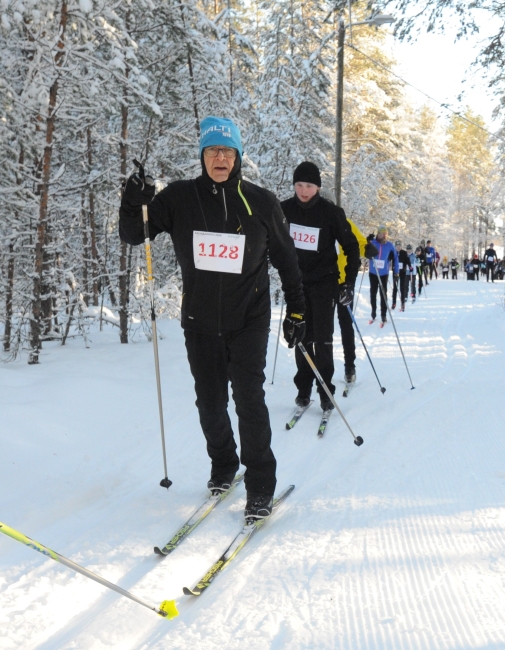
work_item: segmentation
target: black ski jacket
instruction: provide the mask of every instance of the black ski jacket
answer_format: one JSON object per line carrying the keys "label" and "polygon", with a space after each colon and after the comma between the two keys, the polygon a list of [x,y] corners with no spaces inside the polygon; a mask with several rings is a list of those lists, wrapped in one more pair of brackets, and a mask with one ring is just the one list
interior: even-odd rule
{"label": "black ski jacket", "polygon": [[410,262],[410,258],[406,250],[403,249],[402,248],[398,254],[398,258],[399,264],[403,265],[399,268],[399,275],[404,276],[406,273],[407,268],[410,268],[411,264]]}
{"label": "black ski jacket", "polygon": [[[153,198],[148,208],[150,239],[164,231],[171,235],[177,259],[182,271],[183,291],[181,322],[183,328],[210,334],[219,334],[237,331],[248,325],[268,327],[270,323],[270,303],[268,259],[279,272],[288,310],[303,314],[305,306],[300,272],[293,242],[278,201],[273,193],[243,180],[238,175],[223,183],[214,183],[211,178],[200,176],[193,180],[172,182]],[[201,231],[245,235],[245,249],[241,274],[197,269],[194,262],[193,231]],[[144,242],[142,207],[129,205],[125,193],[120,208],[119,232],[121,239],[135,246]]]}
{"label": "black ski jacket", "polygon": [[485,252],[484,254],[483,261],[487,263],[494,263],[498,260],[496,251],[492,248],[488,248]]}
{"label": "black ski jacket", "polygon": [[345,282],[353,288],[360,265],[359,244],[346,217],[344,210],[318,194],[306,203],[301,202],[296,196],[281,202],[282,209],[289,223],[316,228],[320,229],[317,251],[307,250],[296,248],[300,269],[302,273],[304,285],[320,281],[334,274],[338,279],[337,252],[334,242],[338,242],[347,258],[347,264],[345,268]]}

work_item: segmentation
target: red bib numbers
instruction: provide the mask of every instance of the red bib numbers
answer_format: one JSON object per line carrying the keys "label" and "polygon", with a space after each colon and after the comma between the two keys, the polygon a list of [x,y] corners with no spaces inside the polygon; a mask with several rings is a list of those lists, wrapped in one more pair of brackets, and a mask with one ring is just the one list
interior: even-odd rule
{"label": "red bib numbers", "polygon": [[197,231],[193,231],[193,244],[194,262],[197,269],[209,271],[233,273],[242,274],[242,269],[245,246],[245,236],[232,234]]}
{"label": "red bib numbers", "polygon": [[385,266],[385,262],[384,260],[374,259],[375,268],[378,269],[383,269]]}
{"label": "red bib numbers", "polygon": [[309,227],[291,223],[290,226],[290,234],[294,241],[295,247],[301,249],[317,251],[318,249],[318,242],[320,229],[318,228]]}

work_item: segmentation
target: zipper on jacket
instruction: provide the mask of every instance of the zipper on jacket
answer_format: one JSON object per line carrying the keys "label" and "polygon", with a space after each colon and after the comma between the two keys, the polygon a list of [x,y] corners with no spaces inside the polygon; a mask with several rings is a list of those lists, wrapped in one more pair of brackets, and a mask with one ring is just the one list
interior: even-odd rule
{"label": "zipper on jacket", "polygon": [[227,222],[228,216],[227,211],[227,207],[225,195],[225,190],[226,189],[222,188],[223,198],[224,207],[225,215],[225,222]]}

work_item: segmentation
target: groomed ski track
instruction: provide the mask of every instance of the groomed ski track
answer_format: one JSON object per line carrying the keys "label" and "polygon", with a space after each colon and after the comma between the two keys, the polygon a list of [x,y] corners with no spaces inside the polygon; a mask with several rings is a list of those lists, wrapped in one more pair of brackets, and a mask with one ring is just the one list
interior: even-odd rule
{"label": "groomed ski track", "polygon": [[[392,327],[362,327],[363,336],[386,394],[382,394],[357,336],[357,384],[346,399],[341,397],[343,370],[339,331],[335,338],[337,400],[354,432],[365,440],[359,448],[335,412],[322,439],[316,435],[321,413],[317,400],[292,431],[284,428],[294,403],[294,354],[284,346],[279,352],[274,386],[270,384],[280,310],[274,310],[265,387],[272,422],[274,450],[278,460],[278,488],[293,482],[297,489],[200,599],[182,596],[182,586],[198,579],[240,529],[245,498],[242,484],[168,558],[158,558],[151,547],[169,538],[203,500],[209,469],[179,322],[160,321],[160,362],[165,412],[170,490],[158,487],[163,474],[152,347],[145,339],[126,346],[119,345],[117,329],[90,333],[90,349],[79,339],[69,340],[64,348],[45,344],[40,366],[28,366],[25,360],[0,365],[1,446],[0,520],[152,603],[176,597],[181,616],[169,622],[3,536],[0,540],[0,650],[222,650],[360,650],[505,649],[503,606],[505,599],[505,312],[501,304],[505,283],[440,280],[430,282],[427,294],[393,315],[415,388],[410,384]],[[360,328],[369,318],[368,285],[365,277],[356,315]]]}

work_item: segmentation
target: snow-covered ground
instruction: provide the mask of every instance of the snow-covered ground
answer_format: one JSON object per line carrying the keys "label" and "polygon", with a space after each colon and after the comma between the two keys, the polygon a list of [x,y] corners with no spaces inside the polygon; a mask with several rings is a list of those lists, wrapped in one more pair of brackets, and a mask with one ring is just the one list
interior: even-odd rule
{"label": "snow-covered ground", "polygon": [[[323,440],[316,437],[320,411],[316,402],[292,432],[284,429],[295,397],[293,353],[281,343],[274,386],[271,382],[279,309],[274,313],[265,388],[272,421],[274,451],[278,460],[278,489],[294,483],[297,489],[236,559],[199,599],[182,595],[182,586],[193,586],[241,527],[245,492],[240,485],[170,557],[160,558],[151,552],[154,545],[165,543],[205,497],[209,465],[199,424],[179,322],[161,321],[160,351],[171,489],[158,487],[163,471],[151,343],[119,345],[117,328],[92,333],[89,350],[80,338],[69,341],[65,348],[46,345],[40,366],[28,366],[25,360],[0,366],[1,455],[0,520],[157,606],[162,600],[176,598],[181,615],[170,622],[0,534],[0,648],[12,650],[135,650],[428,649],[505,648],[505,312],[502,305],[504,283],[433,280],[425,297],[394,317],[415,389],[411,386],[392,326],[368,325],[368,290],[365,278],[357,311],[359,325],[386,393],[382,395],[358,338],[357,384],[346,400],[337,388],[337,400],[353,430],[365,440],[359,448],[335,412]],[[343,376],[341,345],[335,336],[336,378]]]}

